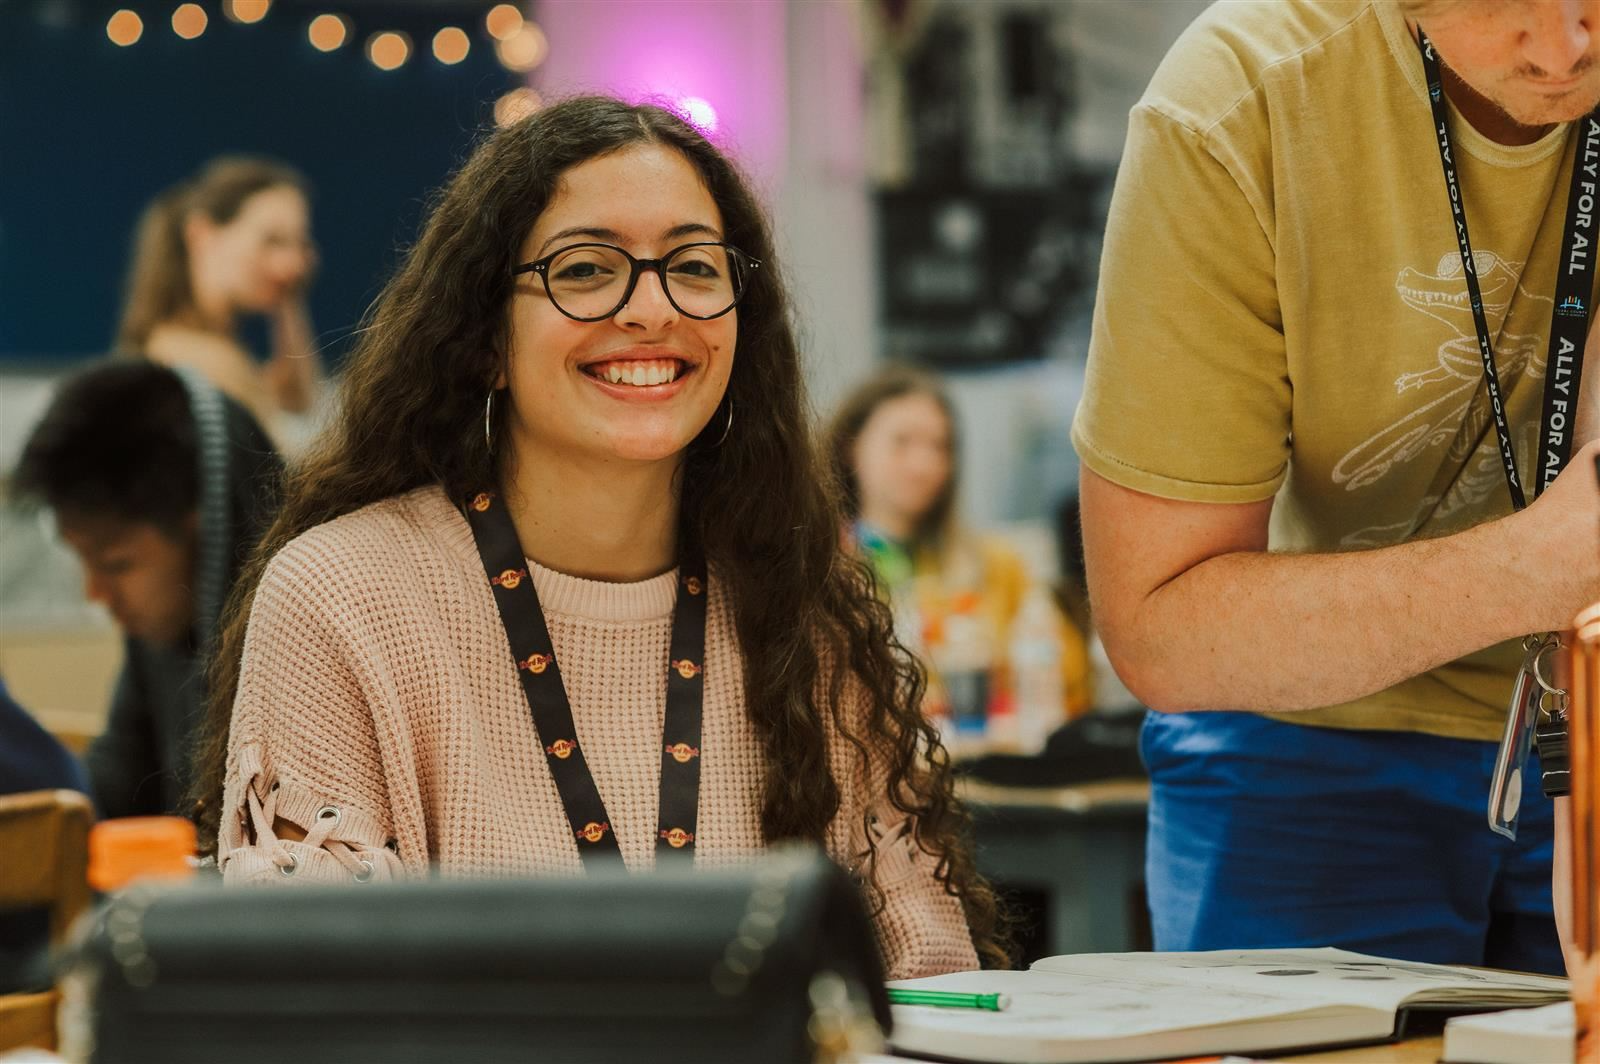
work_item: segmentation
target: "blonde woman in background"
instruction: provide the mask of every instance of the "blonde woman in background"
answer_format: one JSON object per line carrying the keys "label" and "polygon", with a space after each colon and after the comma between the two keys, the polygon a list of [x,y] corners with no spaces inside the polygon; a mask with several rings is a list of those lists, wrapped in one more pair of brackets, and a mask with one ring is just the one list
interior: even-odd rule
{"label": "blonde woman in background", "polygon": [[[905,367],[892,367],[868,379],[843,401],[827,434],[830,455],[850,522],[848,537],[873,567],[896,612],[901,640],[928,660],[931,676],[928,712],[936,716],[953,710],[957,727],[984,725],[983,712],[1013,708],[1027,694],[1015,652],[1027,653],[1024,627],[1041,628],[1060,667],[1059,713],[1046,706],[1045,727],[1087,711],[1091,705],[1090,672],[1084,636],[1064,616],[1046,587],[1035,583],[1018,554],[995,537],[974,535],[958,518],[957,423],[951,403],[937,378]],[[1024,745],[1039,745],[1044,735],[1022,735]],[[969,674],[965,683],[953,673]]]}
{"label": "blonde woman in background", "polygon": [[[116,347],[167,366],[195,368],[250,411],[280,445],[294,442],[294,416],[310,412],[322,381],[304,296],[315,267],[306,181],[296,171],[275,162],[243,157],[223,157],[158,196],[143,213],[136,237]],[[272,334],[270,358],[260,363],[244,348],[237,331],[242,315],[266,315]]]}

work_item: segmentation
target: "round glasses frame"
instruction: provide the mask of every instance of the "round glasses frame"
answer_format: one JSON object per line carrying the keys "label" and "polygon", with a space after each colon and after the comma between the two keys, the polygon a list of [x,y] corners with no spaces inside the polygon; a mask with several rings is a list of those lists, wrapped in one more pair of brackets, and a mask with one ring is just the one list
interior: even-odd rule
{"label": "round glasses frame", "polygon": [[[748,290],[748,274],[760,268],[763,263],[731,245],[713,240],[680,245],[659,258],[638,259],[623,248],[608,243],[588,242],[564,246],[537,260],[515,266],[512,271],[513,276],[531,272],[539,275],[552,305],[563,315],[580,322],[596,322],[609,319],[626,306],[633,294],[642,273],[648,270],[657,274],[667,299],[678,313],[695,320],[713,320],[733,311]],[[555,259],[578,248],[602,248],[619,253],[630,263],[630,275],[618,303],[603,314],[588,316],[575,315],[563,307],[551,292],[548,270]],[[746,280],[735,288],[732,302],[725,308],[712,315],[699,315],[684,309],[673,296],[667,270],[674,258],[690,250],[708,247],[722,248],[746,276]]]}

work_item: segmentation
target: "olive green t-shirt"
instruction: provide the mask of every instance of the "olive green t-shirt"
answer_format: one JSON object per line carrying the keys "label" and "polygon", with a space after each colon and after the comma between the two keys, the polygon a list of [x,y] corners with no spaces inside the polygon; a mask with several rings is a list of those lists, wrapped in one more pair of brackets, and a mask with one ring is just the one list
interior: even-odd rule
{"label": "olive green t-shirt", "polygon": [[[1083,401],[1072,426],[1076,449],[1090,470],[1124,487],[1165,498],[1230,504],[1274,498],[1269,543],[1274,551],[1346,552],[1454,533],[1511,512],[1418,52],[1392,0],[1278,0],[1214,5],[1177,41],[1134,111],[1110,210]],[[1527,147],[1493,144],[1452,111],[1451,129],[1482,294],[1523,482],[1531,483],[1569,168],[1576,140],[1563,125]],[[1520,651],[1509,643],[1491,647],[1354,703],[1282,715],[1283,720],[1338,727],[1403,730],[1474,739],[1498,739]],[[1438,625],[1455,623],[1442,602]]]}

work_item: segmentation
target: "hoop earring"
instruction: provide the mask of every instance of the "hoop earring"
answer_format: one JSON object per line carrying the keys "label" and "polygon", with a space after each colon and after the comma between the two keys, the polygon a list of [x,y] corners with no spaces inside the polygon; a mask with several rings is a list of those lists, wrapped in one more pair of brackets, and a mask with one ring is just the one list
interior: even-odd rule
{"label": "hoop earring", "polygon": [[493,402],[495,391],[492,387],[488,393],[486,398],[484,420],[484,436],[486,449],[492,457],[493,452],[492,429]]}
{"label": "hoop earring", "polygon": [[733,423],[733,400],[731,394],[728,398],[728,410],[726,423],[724,431],[716,442],[712,447],[721,447],[727,438]]}

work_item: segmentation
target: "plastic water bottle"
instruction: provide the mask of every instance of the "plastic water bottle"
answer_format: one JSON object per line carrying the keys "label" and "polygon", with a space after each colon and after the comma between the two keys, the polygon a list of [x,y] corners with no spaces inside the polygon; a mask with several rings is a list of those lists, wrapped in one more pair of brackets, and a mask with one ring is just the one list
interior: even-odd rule
{"label": "plastic water bottle", "polygon": [[950,613],[944,620],[943,639],[934,649],[933,660],[947,700],[951,730],[946,744],[954,747],[979,745],[985,737],[990,697],[990,680],[995,658],[993,643],[984,620],[974,608]]}
{"label": "plastic water bottle", "polygon": [[1030,754],[1041,751],[1050,734],[1066,719],[1066,705],[1062,669],[1062,650],[1058,616],[1047,587],[1036,583],[1028,592],[1012,624],[1008,649],[1013,687],[1016,721],[1016,742],[1021,753]]}

